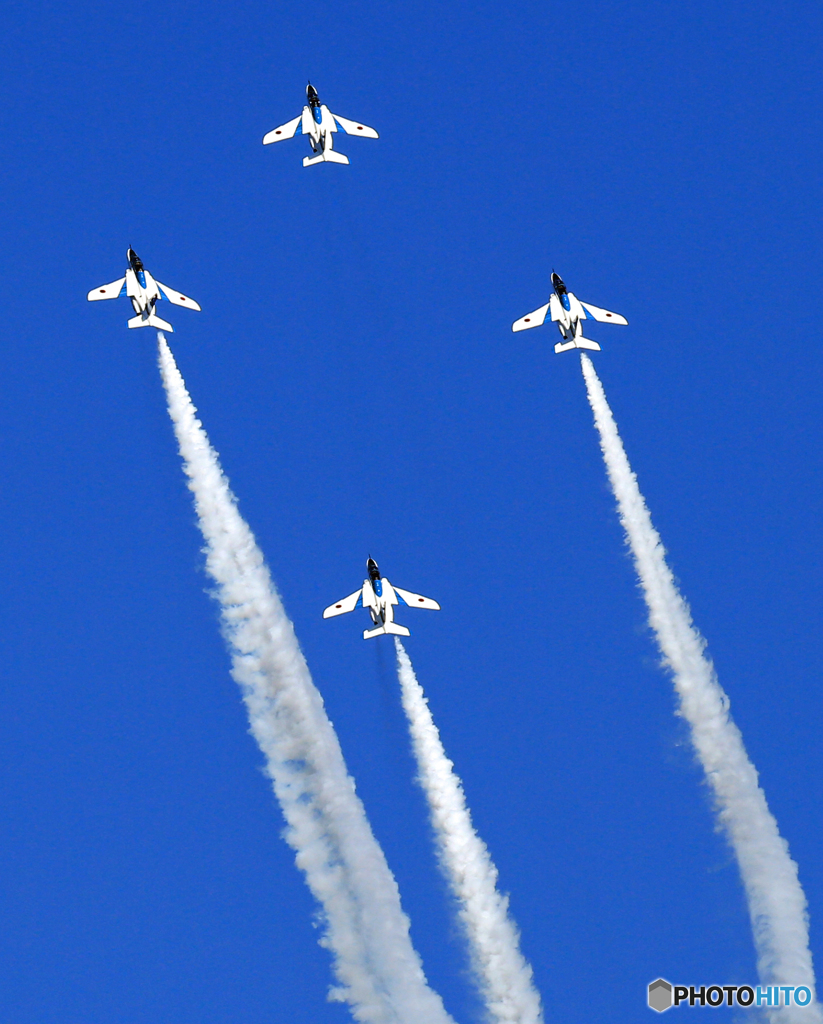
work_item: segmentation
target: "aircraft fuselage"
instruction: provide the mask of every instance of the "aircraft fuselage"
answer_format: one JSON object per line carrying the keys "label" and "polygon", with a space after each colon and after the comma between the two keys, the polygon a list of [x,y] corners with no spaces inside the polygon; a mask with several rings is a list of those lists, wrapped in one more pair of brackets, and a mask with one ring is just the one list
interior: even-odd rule
{"label": "aircraft fuselage", "polygon": [[564,283],[558,274],[552,272],[551,279],[554,290],[550,303],[553,316],[556,320],[558,328],[565,343],[584,334],[580,319],[586,319],[585,312],[580,303],[574,295],[568,292]]}
{"label": "aircraft fuselage", "polygon": [[363,603],[368,609],[375,626],[385,626],[386,622],[393,622],[393,607],[390,601],[394,591],[390,584],[381,577],[377,563],[369,556],[367,563],[368,579],[364,581],[363,594]]}
{"label": "aircraft fuselage", "polygon": [[315,88],[309,84],[307,88],[307,96],[308,104],[304,107],[301,126],[303,134],[308,135],[312,150],[315,155],[333,150],[333,140],[332,133],[338,131],[333,116],[326,105],[321,103]]}
{"label": "aircraft fuselage", "polygon": [[125,283],[126,293],[130,299],[135,313],[140,314],[145,321],[154,313],[156,303],[161,296],[157,284],[149,273],[145,269],[141,260],[133,250],[129,248],[128,252],[129,266],[126,271],[126,278]]}

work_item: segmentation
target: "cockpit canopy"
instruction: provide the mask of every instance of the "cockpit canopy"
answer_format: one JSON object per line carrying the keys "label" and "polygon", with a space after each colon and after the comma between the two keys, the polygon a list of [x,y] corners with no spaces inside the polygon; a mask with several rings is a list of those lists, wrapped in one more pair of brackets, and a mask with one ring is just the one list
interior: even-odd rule
{"label": "cockpit canopy", "polygon": [[320,102],[318,94],[315,88],[309,82],[306,92],[309,105],[313,108],[319,106]]}
{"label": "cockpit canopy", "polygon": [[142,271],[144,268],[142,261],[132,249],[129,249],[128,257],[132,269],[136,272]]}
{"label": "cockpit canopy", "polygon": [[558,274],[552,271],[551,279],[555,292],[560,299],[563,295],[567,294],[567,290],[565,284]]}
{"label": "cockpit canopy", "polygon": [[367,568],[370,580],[375,581],[381,579],[381,577],[377,563],[373,559],[369,558],[367,561]]}

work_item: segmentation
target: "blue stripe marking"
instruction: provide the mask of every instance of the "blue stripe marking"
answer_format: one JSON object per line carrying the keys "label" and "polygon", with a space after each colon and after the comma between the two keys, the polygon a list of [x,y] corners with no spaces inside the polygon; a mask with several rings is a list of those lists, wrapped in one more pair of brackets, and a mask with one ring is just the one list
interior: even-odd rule
{"label": "blue stripe marking", "polygon": [[124,278],[123,284],[119,293],[117,297],[125,296],[127,293],[126,282]]}

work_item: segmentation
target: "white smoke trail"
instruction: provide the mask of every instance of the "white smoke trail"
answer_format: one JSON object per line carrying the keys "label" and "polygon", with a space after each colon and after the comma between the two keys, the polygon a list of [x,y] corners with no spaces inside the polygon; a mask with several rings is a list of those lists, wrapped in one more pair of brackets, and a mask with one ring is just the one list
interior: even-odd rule
{"label": "white smoke trail", "polygon": [[399,639],[395,638],[402,702],[407,716],[419,773],[419,781],[427,797],[440,863],[459,905],[458,913],[468,937],[472,964],[491,1020],[500,1024],[538,1024],[542,1019],[540,997],[533,984],[531,967],[520,952],[518,930],[508,914],[508,898],[497,890],[497,870],[484,843],[474,830],[460,779],[453,770],[453,764],[447,757],[422,688],[416,677],[408,655]]}
{"label": "white smoke trail", "polygon": [[[798,878],[798,871],[759,785],[757,772],[747,755],[740,731],[728,715],[729,700],[718,683],[712,663],[705,654],[705,641],[693,625],[689,607],[679,592],[665,558],[665,551],[629,463],[602,385],[589,358],[581,353],[582,368],[608,474],[649,611],[649,618],[666,666],[671,670],[680,702],[680,712],[690,725],[692,742],[714,792],[719,820],[736,854],[748,902],[761,981],[765,984],[806,985],[814,992],[814,975],[809,945],[806,900]],[[772,1020],[818,1023],[823,1019],[817,1002],[806,1007],[772,1012]]]}
{"label": "white smoke trail", "polygon": [[335,734],[254,537],[238,511],[236,501],[203,428],[162,332],[158,334],[159,361],[170,413],[204,538],[207,570],[217,584],[224,632],[232,653],[232,675],[241,687],[253,734],[265,756],[266,769],[288,825],[286,837],[322,911],[324,929],[321,943],[331,951],[338,985],[329,998],[348,1003],[356,1020],[371,1024],[452,1024],[439,996],[428,987],[418,955],[411,944],[408,919],[402,911],[397,885],[370,827],[346,766]]}

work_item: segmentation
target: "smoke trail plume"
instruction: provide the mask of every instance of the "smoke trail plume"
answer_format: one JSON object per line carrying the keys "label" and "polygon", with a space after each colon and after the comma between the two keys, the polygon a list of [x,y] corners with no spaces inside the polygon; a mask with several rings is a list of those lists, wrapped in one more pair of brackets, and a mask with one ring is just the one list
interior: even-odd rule
{"label": "smoke trail plume", "polygon": [[[728,713],[729,700],[718,683],[712,663],[705,654],[705,641],[693,625],[689,607],[678,590],[665,558],[665,551],[630,466],[602,385],[589,358],[581,353],[582,368],[608,474],[649,611],[649,618],[666,666],[671,669],[682,715],[690,724],[692,742],[712,788],[719,820],[736,854],[748,902],[761,981],[765,984],[807,985],[814,994],[814,976],[809,945],[806,900],[798,878],[798,871],[759,785],[757,772],[747,755],[740,732]],[[818,1003],[808,1007],[772,1011],[772,1021],[801,1021],[818,1024],[823,1020]]]}
{"label": "smoke trail plume", "polygon": [[356,1020],[369,1024],[452,1024],[439,996],[428,987],[418,955],[411,944],[408,919],[402,911],[396,882],[374,837],[346,766],[335,734],[254,537],[238,511],[234,497],[196,412],[162,332],[158,334],[159,361],[170,413],[206,547],[206,568],[216,583],[224,632],[231,650],[233,676],[241,688],[253,734],[265,756],[266,768],[287,823],[286,838],[296,854],[296,862],[323,911],[323,944],[331,951],[337,986],[329,997],[348,1003]]}
{"label": "smoke trail plume", "polygon": [[533,984],[531,967],[521,954],[517,929],[508,913],[508,898],[497,890],[497,870],[485,845],[473,827],[460,779],[453,770],[453,764],[447,757],[422,688],[416,677],[408,655],[399,639],[395,638],[402,702],[407,716],[421,784],[427,797],[440,863],[459,905],[459,916],[468,937],[472,964],[491,1020],[500,1024],[538,1024],[542,1019],[539,995]]}

